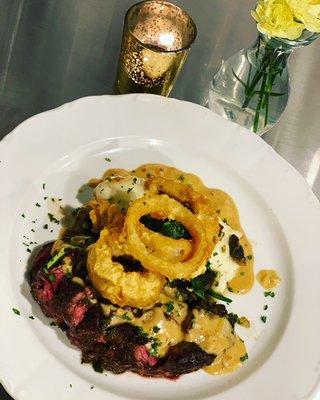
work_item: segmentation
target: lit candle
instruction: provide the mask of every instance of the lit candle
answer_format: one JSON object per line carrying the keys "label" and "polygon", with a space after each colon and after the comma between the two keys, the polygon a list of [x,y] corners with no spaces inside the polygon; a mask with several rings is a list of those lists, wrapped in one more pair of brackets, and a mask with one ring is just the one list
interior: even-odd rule
{"label": "lit candle", "polygon": [[126,15],[122,47],[118,69],[117,83],[120,93],[137,92],[147,92],[168,95],[179,72],[186,58],[191,45],[196,35],[196,28],[191,18],[180,8],[165,1],[156,0],[139,3],[129,9]]}

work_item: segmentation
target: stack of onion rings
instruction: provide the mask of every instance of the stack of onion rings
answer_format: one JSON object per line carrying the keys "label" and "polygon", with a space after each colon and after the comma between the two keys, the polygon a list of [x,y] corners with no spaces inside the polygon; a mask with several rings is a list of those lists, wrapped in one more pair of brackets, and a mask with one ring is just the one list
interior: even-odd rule
{"label": "stack of onion rings", "polygon": [[[190,279],[204,272],[206,263],[210,256],[217,240],[219,230],[218,217],[213,214],[209,196],[202,190],[197,191],[188,184],[181,182],[178,177],[174,177],[175,170],[167,167],[170,179],[160,176],[148,176],[145,185],[146,195],[136,200],[130,205],[125,214],[119,210],[115,204],[111,204],[106,200],[96,199],[89,202],[90,214],[95,231],[100,232],[100,239],[89,248],[88,263],[89,276],[100,294],[119,306],[148,307],[155,303],[167,279]],[[150,215],[154,218],[174,220],[180,222],[189,232],[191,239],[174,239],[148,229],[140,221],[144,215]],[[118,262],[114,262],[113,258],[123,255],[129,256],[139,261],[146,271],[140,271],[126,272],[123,266]],[[124,170],[107,170],[102,179],[110,180],[126,178],[130,173]],[[190,179],[196,188],[205,188],[199,179],[190,174]]]}

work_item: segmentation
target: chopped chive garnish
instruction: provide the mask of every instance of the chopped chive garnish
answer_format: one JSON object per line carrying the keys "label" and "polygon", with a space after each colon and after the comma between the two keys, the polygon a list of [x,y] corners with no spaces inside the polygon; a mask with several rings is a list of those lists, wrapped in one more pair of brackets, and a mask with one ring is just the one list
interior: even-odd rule
{"label": "chopped chive garnish", "polygon": [[64,257],[65,253],[65,248],[61,248],[58,253],[53,256],[48,262],[46,265],[46,267],[48,270],[53,266],[61,259]]}
{"label": "chopped chive garnish", "polygon": [[52,213],[48,213],[48,216],[51,222],[55,222],[53,223],[59,224],[60,222],[57,218],[56,219]]}
{"label": "chopped chive garnish", "polygon": [[45,183],[43,183],[42,186],[45,191]]}
{"label": "chopped chive garnish", "polygon": [[170,301],[165,304],[166,306],[166,311],[169,315],[174,309],[174,303],[171,301]]}
{"label": "chopped chive garnish", "polygon": [[265,291],[264,294],[265,297],[270,297],[274,298],[275,296],[275,292],[271,291]]}
{"label": "chopped chive garnish", "polygon": [[29,319],[34,320],[35,318],[31,315],[30,314]]}
{"label": "chopped chive garnish", "polygon": [[131,321],[132,319],[127,313],[127,312],[123,314],[122,317],[124,320]]}
{"label": "chopped chive garnish", "polygon": [[212,290],[208,290],[207,293],[209,295],[212,297],[225,302],[230,303],[232,302],[232,299],[228,298],[221,294]]}
{"label": "chopped chive garnish", "polygon": [[20,217],[25,218],[25,214],[24,213],[20,215],[22,216]]}
{"label": "chopped chive garnish", "polygon": [[43,227],[43,229],[47,230],[48,228],[48,224],[45,224]]}
{"label": "chopped chive garnish", "polygon": [[266,323],[267,319],[267,316],[261,316],[260,318],[263,323]]}
{"label": "chopped chive garnish", "polygon": [[28,248],[25,250],[30,253],[31,253],[31,250]]}
{"label": "chopped chive garnish", "polygon": [[248,359],[248,355],[247,352],[244,356],[240,357],[240,362],[242,362],[242,363],[246,361]]}
{"label": "chopped chive garnish", "polygon": [[111,162],[111,159],[107,157],[106,156],[105,161],[110,162]]}
{"label": "chopped chive garnish", "polygon": [[54,282],[56,281],[56,276],[54,274],[50,274],[48,277],[49,281]]}
{"label": "chopped chive garnish", "polygon": [[41,206],[37,201],[36,205],[37,207],[41,207]]}
{"label": "chopped chive garnish", "polygon": [[15,313],[13,314],[20,315],[20,311],[18,309],[14,308],[12,308],[12,311]]}

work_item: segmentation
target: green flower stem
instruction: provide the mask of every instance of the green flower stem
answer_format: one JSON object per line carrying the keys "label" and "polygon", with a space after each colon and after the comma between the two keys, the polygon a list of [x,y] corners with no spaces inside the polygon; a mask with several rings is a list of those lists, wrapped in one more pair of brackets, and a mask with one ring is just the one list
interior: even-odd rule
{"label": "green flower stem", "polygon": [[256,133],[258,129],[259,119],[260,113],[262,106],[265,93],[266,82],[267,78],[267,74],[263,74],[263,76],[261,84],[259,98],[257,107],[255,113],[253,129],[254,132]]}
{"label": "green flower stem", "polygon": [[[255,95],[258,95],[258,103],[255,111],[253,131],[257,133],[259,124],[260,114],[263,108],[265,110],[264,121],[264,126],[267,126],[269,117],[269,106],[270,96],[280,96],[285,93],[273,93],[272,90],[276,77],[281,74],[284,67],[282,66],[286,59],[286,54],[279,49],[275,49],[266,44],[264,53],[261,60],[259,62],[259,56],[260,48],[259,43],[256,52],[255,59],[256,57],[256,63],[259,63],[257,70],[251,80],[252,66],[250,66],[246,84],[239,79],[245,88],[245,98],[241,108],[246,109]],[[261,80],[261,85],[259,90],[256,88]]]}

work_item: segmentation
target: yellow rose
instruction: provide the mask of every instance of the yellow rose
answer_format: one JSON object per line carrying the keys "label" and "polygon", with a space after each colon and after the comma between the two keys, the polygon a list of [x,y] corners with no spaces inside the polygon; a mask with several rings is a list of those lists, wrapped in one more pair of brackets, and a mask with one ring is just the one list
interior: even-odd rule
{"label": "yellow rose", "polygon": [[301,21],[304,24],[305,28],[311,32],[320,32],[320,0],[288,0],[291,7],[297,20]]}
{"label": "yellow rose", "polygon": [[288,0],[260,0],[257,5],[256,9],[251,12],[252,17],[256,20],[258,29],[261,33],[266,34],[269,38],[274,37],[286,38],[292,40],[296,39],[300,37],[304,28],[302,23],[295,21],[295,17],[291,8],[287,1]]}

